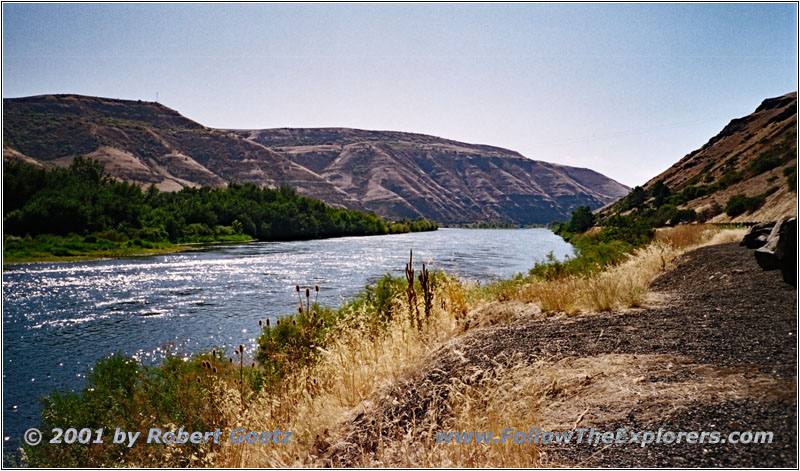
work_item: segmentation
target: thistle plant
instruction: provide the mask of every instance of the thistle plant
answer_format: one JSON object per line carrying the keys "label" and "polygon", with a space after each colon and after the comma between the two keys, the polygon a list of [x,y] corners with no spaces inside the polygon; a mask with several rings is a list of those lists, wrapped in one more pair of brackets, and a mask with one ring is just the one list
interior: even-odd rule
{"label": "thistle plant", "polygon": [[418,329],[422,329],[417,301],[417,296],[414,287],[414,276],[415,272],[413,268],[413,250],[410,250],[410,254],[409,261],[406,265],[405,269],[405,273],[408,284],[406,291],[408,297],[409,311],[409,319],[412,326],[416,323]]}
{"label": "thistle plant", "polygon": [[428,320],[431,312],[434,294],[432,284],[430,279],[429,272],[426,267],[425,263],[423,263],[421,272],[419,274],[419,279],[421,287],[423,291],[423,297],[426,323]]}
{"label": "thistle plant", "polygon": [[[245,347],[241,343],[236,351],[235,349],[235,354],[239,355],[239,364],[240,362],[239,374],[240,378],[239,378],[238,382],[240,393],[240,399],[242,408],[242,412],[244,412],[246,408],[244,398],[244,389],[243,372],[244,374],[243,365]],[[231,362],[233,360],[231,357]]]}

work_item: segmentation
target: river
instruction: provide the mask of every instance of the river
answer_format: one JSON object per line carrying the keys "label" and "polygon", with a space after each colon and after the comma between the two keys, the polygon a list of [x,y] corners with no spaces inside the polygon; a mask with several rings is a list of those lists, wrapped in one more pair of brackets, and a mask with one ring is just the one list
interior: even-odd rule
{"label": "river", "polygon": [[297,309],[295,286],[320,286],[319,304],[336,307],[387,272],[402,276],[409,250],[413,248],[416,269],[425,261],[431,270],[444,270],[466,279],[486,281],[526,271],[551,252],[560,260],[572,252],[572,247],[547,229],[486,230],[442,229],[434,232],[290,242],[264,242],[219,246],[200,251],[99,261],[8,265],[3,272],[3,433],[5,450],[18,446],[22,431],[39,424],[39,398],[54,390],[81,390],[87,370],[100,358],[116,352],[135,357],[148,364],[162,357],[164,348],[181,355],[244,343],[250,351],[258,334],[258,319],[275,319]]}

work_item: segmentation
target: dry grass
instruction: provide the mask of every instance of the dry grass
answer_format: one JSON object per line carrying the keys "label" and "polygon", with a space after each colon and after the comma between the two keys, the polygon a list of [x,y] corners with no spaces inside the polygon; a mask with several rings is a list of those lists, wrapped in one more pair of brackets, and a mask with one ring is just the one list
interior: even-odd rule
{"label": "dry grass", "polygon": [[693,224],[691,225],[679,225],[674,227],[658,229],[655,236],[656,241],[664,242],[674,248],[679,249],[695,248],[706,245],[712,245],[727,242],[740,241],[748,229],[721,229],[717,226],[706,224]]}
{"label": "dry grass", "polygon": [[537,302],[544,312],[560,312],[571,314],[583,311],[609,311],[614,309],[639,307],[644,305],[648,286],[659,274],[669,269],[673,260],[682,253],[701,246],[741,240],[746,229],[723,229],[710,225],[682,225],[658,230],[655,241],[646,247],[637,250],[624,261],[601,272],[586,277],[574,276],[567,276],[552,280],[536,280],[524,286],[516,292],[515,298],[525,302]]}
{"label": "dry grass", "polygon": [[[345,327],[322,352],[322,358],[313,368],[297,373],[297,377],[285,379],[285,389],[275,396],[263,393],[250,403],[248,411],[242,416],[236,401],[232,401],[227,409],[228,423],[256,431],[280,429],[294,432],[291,444],[263,446],[225,444],[214,460],[214,465],[228,467],[285,467],[313,465],[316,454],[315,444],[318,437],[325,437],[350,414],[381,389],[388,386],[403,376],[422,359],[454,336],[464,331],[464,315],[467,309],[467,295],[458,280],[448,278],[438,285],[435,295],[435,302],[427,324],[421,330],[409,325],[406,315],[395,315],[388,325],[378,325],[367,320],[371,317],[354,311]],[[403,304],[404,293],[395,301],[398,314],[408,310]]]}

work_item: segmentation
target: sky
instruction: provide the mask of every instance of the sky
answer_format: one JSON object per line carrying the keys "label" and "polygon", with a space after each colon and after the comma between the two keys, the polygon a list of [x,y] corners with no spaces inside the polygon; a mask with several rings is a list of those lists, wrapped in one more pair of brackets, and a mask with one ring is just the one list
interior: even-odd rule
{"label": "sky", "polygon": [[4,98],[56,93],[69,93],[159,102],[206,126],[224,128],[337,127],[418,132],[466,142],[510,148],[532,159],[591,168],[627,185],[643,184],[718,133],[730,120],[753,112],[763,99],[798,90],[797,4],[780,4],[294,4],[2,4],[2,92]]}

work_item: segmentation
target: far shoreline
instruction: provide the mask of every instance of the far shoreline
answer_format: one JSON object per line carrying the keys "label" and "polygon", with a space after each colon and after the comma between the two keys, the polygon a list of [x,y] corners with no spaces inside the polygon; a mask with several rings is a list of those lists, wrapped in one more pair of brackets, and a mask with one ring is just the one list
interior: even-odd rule
{"label": "far shoreline", "polygon": [[347,237],[364,237],[393,235],[428,232],[433,232],[446,227],[438,227],[432,230],[403,232],[394,234],[372,234],[355,236],[351,235],[331,237],[305,238],[286,240],[271,240],[267,241],[255,239],[226,241],[200,242],[191,242],[176,244],[161,248],[140,248],[134,252],[116,253],[90,252],[84,255],[57,256],[51,254],[33,257],[10,257],[14,260],[10,262],[5,261],[7,257],[3,255],[2,267],[4,272],[17,266],[22,265],[52,263],[61,263],[82,262],[123,259],[146,256],[174,254],[185,252],[199,251],[218,246],[263,242],[292,242],[310,240],[333,239]]}

